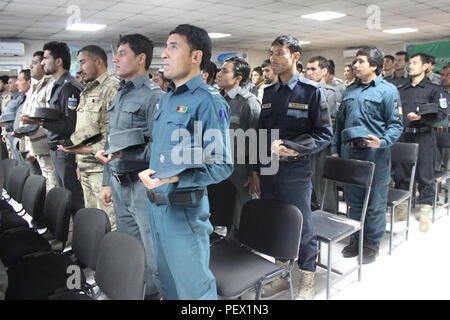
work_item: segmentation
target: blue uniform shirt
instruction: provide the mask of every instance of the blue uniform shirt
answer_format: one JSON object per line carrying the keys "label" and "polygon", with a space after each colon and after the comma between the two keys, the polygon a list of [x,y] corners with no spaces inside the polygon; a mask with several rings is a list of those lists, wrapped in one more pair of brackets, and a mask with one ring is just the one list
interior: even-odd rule
{"label": "blue uniform shirt", "polygon": [[[279,139],[292,141],[299,144],[300,156],[309,155],[319,152],[329,145],[332,135],[331,121],[325,95],[321,88],[315,83],[302,77],[297,72],[288,82],[285,86],[280,81],[264,89],[264,94],[259,123],[259,129],[279,129]],[[271,150],[270,141],[270,132],[269,130],[268,149],[266,150]]]}
{"label": "blue uniform shirt", "polygon": [[399,93],[396,87],[380,77],[378,77],[368,84],[364,84],[359,81],[349,86],[344,94],[343,99],[336,123],[336,130],[332,142],[331,153],[340,153],[340,149],[342,142],[342,137],[341,132],[346,128],[358,126],[363,126],[367,128],[369,134],[376,136],[381,140],[381,148],[385,148],[390,146],[401,136],[403,129],[402,119],[399,114],[399,109],[401,105]]}
{"label": "blue uniform shirt", "polygon": [[[179,182],[175,184],[167,184],[160,187],[158,191],[170,192],[174,189],[183,189],[187,188],[198,189],[224,180],[230,176],[233,170],[230,154],[231,155],[228,130],[230,123],[230,114],[229,107],[225,100],[216,89],[204,83],[200,74],[174,90],[172,88],[162,98],[154,119],[152,135],[154,139],[151,143],[151,153],[149,167],[157,172],[160,168],[163,154],[182,144],[184,148],[201,148],[205,152],[205,156],[214,161],[205,164],[202,168],[188,169],[179,175]],[[196,121],[201,132],[194,136],[194,125]],[[181,133],[179,139],[173,139],[177,134]],[[186,137],[180,130],[185,133],[189,132],[190,136]]]}
{"label": "blue uniform shirt", "polygon": [[[151,140],[152,118],[163,92],[154,82],[150,81],[147,74],[145,74],[127,82],[122,81],[118,91],[111,105],[107,110],[109,115],[109,120],[108,135],[115,132],[135,128],[141,128],[147,142]],[[110,170],[121,174],[141,171],[147,168],[149,159],[149,145],[148,143],[142,147],[124,151],[122,157],[114,160],[104,167],[103,182],[103,186],[109,186],[110,182],[111,174]],[[105,151],[108,147],[108,140],[105,145]]]}

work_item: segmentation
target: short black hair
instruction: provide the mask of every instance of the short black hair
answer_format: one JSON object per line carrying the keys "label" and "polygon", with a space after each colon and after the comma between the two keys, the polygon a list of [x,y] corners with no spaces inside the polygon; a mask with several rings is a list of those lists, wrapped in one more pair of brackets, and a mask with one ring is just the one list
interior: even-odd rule
{"label": "short black hair", "polygon": [[207,72],[208,73],[208,77],[205,81],[209,84],[213,83],[218,71],[218,69],[215,63],[211,61],[208,61],[206,65],[202,70],[203,72]]}
{"label": "short black hair", "polygon": [[8,79],[16,79],[17,80],[18,79],[18,75],[12,75],[8,77],[10,78]]}
{"label": "short black hair", "polygon": [[31,79],[31,73],[30,69],[24,69],[20,71],[19,74],[24,74],[24,77],[26,81],[30,81]]}
{"label": "short black hair", "polygon": [[33,53],[33,57],[38,56],[39,56],[41,61],[42,61],[42,60],[44,56],[44,51],[37,51]]}
{"label": "short black hair", "polygon": [[48,50],[53,58],[56,60],[56,59],[61,58],[63,64],[63,68],[66,70],[70,70],[71,63],[71,59],[70,50],[66,43],[53,41],[54,42],[49,42],[44,45],[43,50]]}
{"label": "short black hair", "polygon": [[212,43],[207,31],[199,27],[188,24],[181,24],[169,33],[169,35],[176,34],[180,35],[185,36],[186,39],[191,51],[199,50],[203,52],[202,59],[200,66],[200,69],[203,70],[211,59]]}
{"label": "short black hair", "polygon": [[6,84],[4,85],[8,84],[9,78],[9,76],[5,75],[1,76],[0,77],[0,81],[4,83],[2,84]]}
{"label": "short black hair", "polygon": [[158,72],[161,76],[162,81],[165,82],[170,83],[171,80],[167,78],[164,76],[164,72],[162,71],[158,71]]}
{"label": "short black hair", "polygon": [[422,53],[417,53],[413,54],[410,58],[411,59],[416,57],[419,56],[422,63],[422,64],[426,64],[426,63],[430,64],[431,63],[430,56],[428,54]]}
{"label": "short black hair", "polygon": [[233,76],[235,77],[240,76],[243,78],[242,79],[239,85],[246,83],[249,78],[250,72],[250,66],[246,60],[242,58],[236,56],[228,58],[224,61],[233,63]]}
{"label": "short black hair", "polygon": [[392,61],[390,62],[394,62],[395,58],[391,55],[386,55],[382,58],[384,59],[388,59]]}
{"label": "short black hair", "polygon": [[434,56],[430,55],[428,55],[429,61],[430,64],[435,65],[436,63],[436,58]]}
{"label": "short black hair", "polygon": [[301,64],[301,61],[297,61],[297,65],[296,66],[297,70],[299,73],[303,72],[303,68],[304,69],[302,62]]}
{"label": "short black hair", "polygon": [[261,77],[263,74],[263,72],[261,66],[258,66],[254,68],[253,67],[252,72],[257,72]]}
{"label": "short black hair", "polygon": [[322,69],[327,68],[328,70],[329,66],[329,61],[325,58],[322,56],[314,56],[308,60],[308,63],[312,63],[318,61],[319,63],[319,67]]}
{"label": "short black hair", "polygon": [[399,51],[394,54],[396,55],[404,56],[405,57],[405,61],[408,62],[410,58],[409,55],[410,54],[405,51]]}
{"label": "short black hair", "polygon": [[291,53],[291,54],[297,52],[302,53],[302,50],[301,45],[298,39],[291,35],[282,35],[278,37],[272,42],[271,46],[278,45],[287,45]]}
{"label": "short black hair", "polygon": [[86,51],[92,58],[97,58],[101,59],[105,66],[106,68],[108,65],[107,59],[107,55],[106,53],[101,47],[94,45],[87,45],[78,51],[77,54],[78,55],[82,52]]}
{"label": "short black hair", "polygon": [[136,56],[143,53],[146,57],[145,64],[145,70],[149,70],[152,60],[153,54],[153,50],[154,46],[152,41],[144,35],[140,34],[129,34],[121,37],[118,43],[118,47],[119,46],[127,43]]}
{"label": "short black hair", "polygon": [[375,47],[362,47],[357,51],[356,56],[366,56],[370,66],[375,66],[376,68],[375,72],[376,72],[377,77],[382,71],[383,67],[383,61],[384,55],[383,51],[379,48]]}
{"label": "short black hair", "polygon": [[270,66],[271,68],[271,63],[270,59],[267,59],[263,61],[261,65],[261,68],[266,68],[264,67]]}
{"label": "short black hair", "polygon": [[331,75],[335,75],[335,64],[333,60],[329,59],[328,62],[328,64],[327,69],[329,74]]}

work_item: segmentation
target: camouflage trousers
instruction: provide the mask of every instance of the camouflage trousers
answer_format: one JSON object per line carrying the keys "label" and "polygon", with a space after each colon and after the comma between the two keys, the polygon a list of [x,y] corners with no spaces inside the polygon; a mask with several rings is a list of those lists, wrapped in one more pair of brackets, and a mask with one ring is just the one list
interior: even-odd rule
{"label": "camouflage trousers", "polygon": [[104,206],[100,199],[99,199],[102,187],[103,172],[87,172],[80,169],[80,176],[82,189],[83,189],[85,205],[86,208],[97,208],[102,210],[106,212],[109,218],[111,226],[111,231],[115,231],[116,229],[115,215],[113,206]]}
{"label": "camouflage trousers", "polygon": [[48,192],[53,188],[57,186],[58,187],[56,174],[50,155],[35,155],[41,169],[42,175],[45,177],[46,181],[46,191]]}

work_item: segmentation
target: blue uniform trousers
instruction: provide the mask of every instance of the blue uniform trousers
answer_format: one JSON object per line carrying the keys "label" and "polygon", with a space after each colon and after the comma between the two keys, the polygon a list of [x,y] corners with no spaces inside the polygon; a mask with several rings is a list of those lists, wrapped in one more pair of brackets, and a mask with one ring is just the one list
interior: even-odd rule
{"label": "blue uniform trousers", "polygon": [[[390,174],[391,163],[390,148],[375,149],[371,148],[361,149],[357,149],[343,146],[341,152],[341,157],[346,158],[370,161],[375,163],[375,169],[366,216],[364,224],[364,246],[371,247],[378,246],[384,236],[386,225],[386,215],[387,205],[388,187],[391,179]],[[344,188],[345,196],[347,203],[350,206],[349,215],[351,219],[360,220],[363,207],[364,198],[366,190],[363,188],[347,185]]]}
{"label": "blue uniform trousers", "polygon": [[301,161],[289,162],[280,161],[279,166],[279,172],[275,175],[261,175],[261,195],[262,199],[271,199],[283,201],[297,206],[301,211],[303,218],[303,224],[298,262],[299,268],[306,271],[315,271],[316,267],[315,263],[317,255],[317,240],[312,221],[311,210],[311,195],[312,191],[311,174],[311,160],[299,160]]}
{"label": "blue uniform trousers", "polygon": [[153,240],[155,244],[159,277],[161,281],[161,287],[163,298],[170,300],[217,300],[216,279],[209,268],[210,252],[210,244],[209,237],[213,229],[209,219],[210,215],[208,197],[204,195],[201,200],[194,204],[181,206],[171,205],[156,205],[148,201]]}
{"label": "blue uniform trousers", "polygon": [[138,239],[143,243],[145,251],[147,263],[147,268],[145,277],[146,287],[146,295],[154,295],[159,291],[158,286],[156,258],[149,218],[147,213],[148,209],[146,191],[145,187],[142,182],[138,181],[130,184],[120,184],[112,177],[111,184],[113,201],[116,218],[117,231],[126,233]]}

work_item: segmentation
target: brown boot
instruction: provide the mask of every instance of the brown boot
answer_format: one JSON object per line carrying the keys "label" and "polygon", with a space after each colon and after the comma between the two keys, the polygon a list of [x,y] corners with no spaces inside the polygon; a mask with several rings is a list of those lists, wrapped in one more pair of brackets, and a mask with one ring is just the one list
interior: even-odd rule
{"label": "brown boot", "polygon": [[428,232],[430,228],[432,223],[430,217],[432,209],[432,205],[420,204],[420,205],[419,228],[420,232]]}
{"label": "brown boot", "polygon": [[297,295],[296,300],[313,300],[315,295],[315,291],[314,287],[315,283],[315,272],[300,270],[301,277],[299,285],[299,290]]}
{"label": "brown boot", "polygon": [[[407,220],[408,208],[408,203],[406,202],[404,202],[402,203],[396,207],[395,213],[394,222],[405,221]],[[386,222],[389,223],[391,222],[392,213],[391,212],[391,216],[387,217],[387,218]]]}

